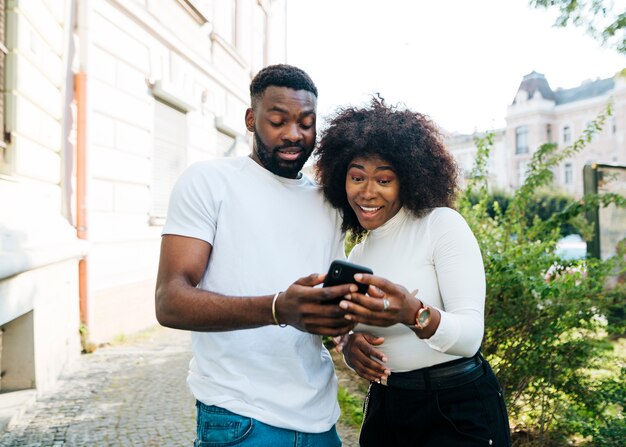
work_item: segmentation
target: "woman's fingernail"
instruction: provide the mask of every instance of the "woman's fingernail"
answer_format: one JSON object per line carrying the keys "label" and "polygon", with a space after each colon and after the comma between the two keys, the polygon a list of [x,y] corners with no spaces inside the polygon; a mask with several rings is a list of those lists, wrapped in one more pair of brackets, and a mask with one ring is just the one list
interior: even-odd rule
{"label": "woman's fingernail", "polygon": [[350,300],[351,298],[351,294],[348,294],[344,295],[344,298]]}
{"label": "woman's fingernail", "polygon": [[342,301],[339,303],[339,307],[345,310],[348,309],[348,303],[344,301]]}
{"label": "woman's fingernail", "polygon": [[355,274],[354,277],[357,281],[360,281],[362,278],[362,274],[358,273],[359,274]]}
{"label": "woman's fingernail", "polygon": [[345,317],[344,318],[348,320],[352,320],[354,318],[351,315],[347,314],[343,316]]}
{"label": "woman's fingernail", "polygon": [[383,356],[381,360],[385,363],[389,360],[388,359],[386,356]]}

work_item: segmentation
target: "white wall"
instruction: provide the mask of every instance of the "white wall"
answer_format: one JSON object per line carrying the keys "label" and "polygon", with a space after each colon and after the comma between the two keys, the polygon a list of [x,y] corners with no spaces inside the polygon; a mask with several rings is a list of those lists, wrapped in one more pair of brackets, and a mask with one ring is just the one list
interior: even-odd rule
{"label": "white wall", "polygon": [[117,0],[95,1],[91,0],[87,25],[81,33],[81,41],[87,45],[87,55],[82,63],[88,79],[89,239],[91,246],[89,261],[89,326],[92,340],[98,342],[154,324],[154,290],[162,222],[151,218],[153,154],[156,97],[185,113],[186,130],[184,158],[187,164],[225,155],[218,143],[218,127],[241,141],[233,155],[247,153],[249,139],[244,124],[244,115],[249,102],[248,88],[252,75],[259,69],[255,43],[254,16],[267,11],[255,0],[239,0],[236,35],[219,35],[233,30],[222,26],[218,20],[229,20],[231,0],[215,0],[202,12],[210,17],[191,14],[175,0],[147,0],[139,3]]}
{"label": "white wall", "polygon": [[51,387],[62,368],[80,353],[77,278],[77,260],[87,250],[76,238],[64,193],[71,186],[65,182],[65,158],[71,157],[72,147],[67,145],[67,136],[64,132],[67,85],[67,47],[70,31],[70,2],[62,0],[7,1],[7,45],[9,52],[6,62],[6,93],[5,124],[11,138],[0,165],[0,201],[2,208],[0,215],[0,324],[6,332],[3,338],[2,370],[6,371],[2,386],[5,391],[34,386],[41,392]]}

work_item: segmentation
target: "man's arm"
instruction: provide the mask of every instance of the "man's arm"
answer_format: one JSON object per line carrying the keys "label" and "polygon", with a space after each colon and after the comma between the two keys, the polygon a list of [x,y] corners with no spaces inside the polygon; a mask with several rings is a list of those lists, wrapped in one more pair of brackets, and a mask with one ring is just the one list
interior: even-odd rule
{"label": "man's arm", "polygon": [[[161,325],[179,329],[199,331],[222,331],[251,328],[274,324],[271,308],[273,295],[234,298],[196,288],[208,264],[212,249],[211,245],[205,241],[193,238],[173,235],[164,235],[162,239],[160,260],[156,288],[156,316]],[[323,304],[323,301],[346,295],[354,285],[344,285],[326,288],[313,287],[323,282],[323,276],[311,275],[299,279],[279,295],[276,304],[276,314],[279,322],[288,324],[304,331],[322,335],[340,335],[351,330],[354,324],[344,318],[344,312],[337,305]]]}

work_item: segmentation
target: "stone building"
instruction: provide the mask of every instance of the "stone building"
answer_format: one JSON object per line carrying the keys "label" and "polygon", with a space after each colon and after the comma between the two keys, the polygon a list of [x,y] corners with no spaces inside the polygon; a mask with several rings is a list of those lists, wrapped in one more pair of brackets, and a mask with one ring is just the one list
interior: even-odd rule
{"label": "stone building", "polygon": [[530,158],[535,149],[545,142],[553,142],[562,147],[570,145],[582,135],[588,124],[601,113],[609,101],[613,101],[613,115],[598,135],[580,152],[562,163],[554,172],[554,187],[562,190],[577,198],[583,194],[582,172],[585,164],[597,163],[626,165],[626,79],[622,76],[586,81],[574,88],[553,90],[544,75],[534,72],[524,76],[512,103],[508,108],[506,117],[505,142],[509,187],[515,189],[521,184]]}
{"label": "stone building", "polygon": [[[613,114],[599,134],[580,152],[570,159],[566,160],[555,169],[553,187],[578,198],[583,194],[582,174],[584,165],[590,163],[626,165],[626,77],[618,75],[610,78],[585,81],[580,86],[566,89],[558,88],[553,91],[544,75],[533,71],[523,78],[511,104],[507,107],[506,127],[495,131],[489,171],[493,187],[513,192],[524,180],[528,164],[534,151],[543,144],[549,142],[557,143],[561,147],[569,145],[581,136],[587,125],[604,110],[610,100],[613,104]],[[476,154],[472,135],[451,135],[448,139],[448,147],[455,155],[464,172],[469,172]]]}
{"label": "stone building", "polygon": [[498,129],[487,132],[477,132],[470,135],[460,134],[448,135],[446,141],[446,146],[454,156],[462,173],[462,181],[468,178],[474,167],[477,152],[476,141],[477,138],[485,138],[488,132],[492,134],[492,143],[487,164],[487,168],[489,177],[489,184],[491,188],[499,190],[508,190],[508,179],[506,171],[506,166],[504,142],[505,133],[504,129]]}

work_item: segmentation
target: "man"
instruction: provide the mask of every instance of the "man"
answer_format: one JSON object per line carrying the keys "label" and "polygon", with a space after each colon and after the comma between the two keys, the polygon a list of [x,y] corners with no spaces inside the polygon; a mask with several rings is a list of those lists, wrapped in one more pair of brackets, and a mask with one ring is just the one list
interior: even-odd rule
{"label": "man", "polygon": [[167,221],[164,227],[156,292],[156,310],[158,321],[165,326],[192,331],[194,357],[190,363],[188,383],[198,403],[197,442],[213,445],[272,446],[292,446],[298,441],[313,446],[341,446],[334,426],[339,414],[336,398],[336,381],[330,356],[318,335],[336,336],[347,333],[353,327],[337,304],[324,303],[357,289],[353,284],[321,288],[324,277],[311,272],[325,272],[332,259],[343,256],[339,219],[314,184],[299,172],[315,146],[317,89],[307,74],[291,65],[274,65],[261,70],[250,83],[251,107],[245,113],[246,128],[254,134],[253,151],[250,157],[231,158],[197,163],[186,170],[172,192]]}

